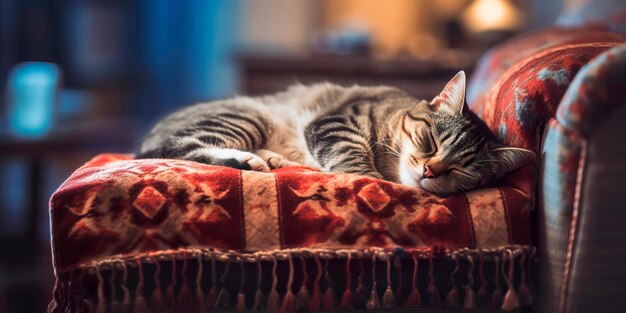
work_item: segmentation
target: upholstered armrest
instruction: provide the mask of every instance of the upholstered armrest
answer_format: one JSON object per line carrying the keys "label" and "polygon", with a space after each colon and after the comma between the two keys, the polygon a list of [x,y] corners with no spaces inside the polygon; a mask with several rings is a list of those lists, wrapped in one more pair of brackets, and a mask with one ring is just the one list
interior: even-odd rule
{"label": "upholstered armrest", "polygon": [[626,290],[623,286],[626,276],[624,265],[626,261],[626,228],[623,223],[626,216],[626,122],[626,44],[607,51],[592,61],[578,73],[561,101],[555,118],[550,120],[542,150],[542,167],[539,190],[538,239],[540,261],[539,308],[541,312],[622,312],[626,306]]}

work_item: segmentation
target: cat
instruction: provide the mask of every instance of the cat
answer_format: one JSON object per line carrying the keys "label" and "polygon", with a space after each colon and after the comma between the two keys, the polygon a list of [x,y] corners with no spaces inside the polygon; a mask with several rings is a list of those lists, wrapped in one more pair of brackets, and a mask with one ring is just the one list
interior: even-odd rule
{"label": "cat", "polygon": [[171,158],[189,160],[209,164],[266,172],[276,168],[301,165],[331,172],[354,173],[420,188],[434,194],[444,197],[460,192],[486,186],[506,174],[535,159],[534,151],[499,145],[484,123],[465,107],[466,75],[462,70],[448,82],[441,93],[431,101],[419,100],[398,89],[390,87],[344,87],[328,83],[321,83],[309,86],[295,85],[280,93],[259,97],[239,97],[194,105],[173,113],[157,124],[146,137],[141,147],[139,158]]}

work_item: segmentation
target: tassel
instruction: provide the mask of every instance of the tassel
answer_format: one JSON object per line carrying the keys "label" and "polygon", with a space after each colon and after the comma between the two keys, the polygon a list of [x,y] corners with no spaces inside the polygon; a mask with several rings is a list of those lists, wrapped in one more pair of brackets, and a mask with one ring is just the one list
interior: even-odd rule
{"label": "tassel", "polygon": [[237,295],[237,299],[235,307],[235,312],[245,312],[246,308],[246,302],[245,295],[243,292],[239,292]]}
{"label": "tassel", "polygon": [[445,308],[454,309],[458,309],[460,308],[458,291],[455,287],[449,291],[444,300],[444,306]]}
{"label": "tassel", "polygon": [[490,303],[490,301],[488,293],[485,287],[486,286],[481,286],[481,287],[478,292],[477,297],[477,307],[480,308],[485,308],[489,307]]}
{"label": "tassel", "polygon": [[259,312],[264,311],[266,302],[266,299],[264,295],[261,290],[262,289],[257,289],[257,290],[254,297],[254,302],[252,308],[252,312]]}
{"label": "tassel", "polygon": [[308,290],[309,289],[303,288],[301,286],[301,288],[296,297],[296,310],[299,311],[307,311],[310,305],[311,301],[311,296]]}
{"label": "tassel", "polygon": [[221,288],[219,292],[218,293],[216,303],[216,307],[221,308],[227,308],[231,306],[231,298],[229,293],[225,288]]}
{"label": "tassel", "polygon": [[421,306],[421,297],[420,293],[418,289],[413,289],[407,298],[406,302],[405,303],[405,307],[416,308]]}
{"label": "tassel", "polygon": [[171,261],[172,269],[171,278],[171,282],[167,288],[166,289],[165,305],[168,311],[176,311],[176,299],[174,293],[174,289],[176,285],[177,281],[176,264],[176,257],[175,255],[171,255],[172,259]]}
{"label": "tassel", "polygon": [[505,295],[504,298],[502,306],[502,310],[509,311],[520,307],[519,296],[518,298],[517,292],[513,289],[509,289]]}
{"label": "tassel", "polygon": [[[85,270],[81,270],[79,287],[80,285],[80,293],[82,301],[81,300],[81,305],[83,309],[83,311],[88,312],[95,312],[94,304],[84,296],[86,295],[84,288],[85,286],[84,278],[85,274]],[[125,265],[126,264],[122,263],[123,268],[125,269]],[[126,288],[126,293],[128,293],[128,291]],[[122,288],[125,288],[123,284]],[[125,281],[122,283],[125,284]],[[127,311],[130,312],[130,309]]]}
{"label": "tassel", "polygon": [[205,306],[207,308],[214,308],[217,306],[217,302],[218,292],[217,287],[212,287],[209,292],[206,299]]}
{"label": "tassel", "polygon": [[159,277],[161,269],[160,263],[157,259],[155,263],[156,267],[156,270],[153,277],[155,284],[155,288],[152,293],[150,297],[150,305],[151,309],[155,312],[167,312],[167,308],[164,301]]}
{"label": "tassel", "polygon": [[441,308],[442,306],[440,293],[435,283],[434,271],[433,253],[431,249],[429,256],[429,269],[428,273],[429,277],[429,283],[427,287],[427,291],[429,295],[429,303],[430,307]]}
{"label": "tassel", "polygon": [[394,294],[392,290],[391,271],[390,258],[392,256],[388,256],[387,259],[387,287],[383,295],[383,307],[388,308],[396,307],[395,306],[395,298]]}
{"label": "tassel", "polygon": [[278,313],[280,309],[280,297],[276,290],[272,290],[268,296],[268,301],[267,308],[269,313]]}
{"label": "tassel", "polygon": [[104,288],[104,281],[102,276],[101,271],[100,265],[97,265],[96,270],[96,274],[98,281],[97,293],[98,297],[98,302],[96,308],[96,313],[105,313],[107,312],[107,308],[105,295]]}
{"label": "tassel", "polygon": [[135,306],[134,304],[135,310],[134,312],[141,313],[148,313],[152,312],[149,308],[144,297],[141,295],[137,296],[136,295],[135,302]]}
{"label": "tassel", "polygon": [[350,309],[354,307],[353,296],[352,291],[350,290],[346,290],[342,296],[341,303],[341,307],[344,308],[348,308]]}
{"label": "tassel", "polygon": [[[66,294],[67,290],[66,289],[67,285],[61,280],[60,276],[56,276],[53,288],[53,298],[46,308],[46,313],[61,313],[64,311],[68,311],[66,308],[66,304],[63,300],[66,298]],[[88,312],[93,312],[92,310]]]}
{"label": "tassel", "polygon": [[465,298],[463,308],[467,310],[476,309],[476,294],[473,289],[474,282],[474,278],[473,274],[474,270],[474,261],[472,255],[468,255],[468,260],[470,264],[470,267],[468,271],[468,283],[465,287]]}
{"label": "tassel", "polygon": [[477,305],[476,304],[476,294],[473,289],[469,286],[465,286],[465,297],[463,309],[466,310],[471,310],[476,309]]}
{"label": "tassel", "polygon": [[509,258],[509,267],[508,276],[505,275],[505,280],[508,286],[508,290],[505,295],[502,306],[502,310],[512,310],[520,307],[519,297],[514,287],[514,279],[515,259],[512,250],[505,250],[508,254]]}
{"label": "tassel", "polygon": [[188,267],[188,257],[186,251],[183,254],[183,266],[181,274],[183,279],[182,285],[178,293],[177,304],[177,309],[183,312],[200,312],[200,307],[194,296],[193,296],[189,287],[187,271]]}
{"label": "tassel", "polygon": [[477,307],[481,308],[485,308],[489,307],[490,304],[489,297],[486,287],[487,284],[484,275],[484,258],[482,253],[479,253],[479,259],[480,263],[479,268],[479,275],[481,283],[481,287],[479,289],[478,294]]}
{"label": "tassel", "polygon": [[389,285],[383,295],[383,307],[388,308],[396,307],[395,306],[395,297],[393,292]]}
{"label": "tassel", "polygon": [[205,303],[205,309],[211,309],[216,307],[217,299],[217,293],[218,295],[216,280],[217,275],[216,272],[216,262],[215,255],[212,255],[211,262],[211,274],[212,284],[208,294],[207,295]]}
{"label": "tassel", "polygon": [[370,296],[366,304],[366,309],[369,310],[376,310],[380,308],[380,302],[379,297],[377,291],[376,270],[376,256],[372,254],[372,289],[370,293]]}
{"label": "tassel", "polygon": [[445,298],[443,304],[445,308],[458,309],[460,308],[459,297],[459,293],[456,284],[454,276],[458,271],[460,267],[460,265],[456,254],[452,254],[452,258],[455,263],[455,267],[451,274],[450,278],[452,289],[448,293]]}
{"label": "tassel", "polygon": [[312,295],[309,307],[309,311],[314,312],[318,312],[321,306],[322,297],[320,289],[321,279],[322,279],[323,271],[321,263],[317,254],[313,254],[315,262],[316,262],[317,270],[316,278],[314,282]]}
{"label": "tassel", "polygon": [[148,313],[152,312],[149,308],[144,297],[141,295],[137,296],[136,295],[135,302],[135,306],[134,304],[135,310],[134,312],[141,313]]}
{"label": "tassel", "polygon": [[412,256],[414,265],[412,279],[412,290],[407,299],[405,303],[405,307],[413,307],[413,308],[421,306],[421,295],[417,287],[417,283],[419,266],[419,262],[416,254],[414,253]]}
{"label": "tassel", "polygon": [[230,263],[231,262],[227,261],[225,263],[225,267],[224,272],[220,278],[220,285],[222,286],[219,290],[217,297],[215,306],[219,308],[227,308],[231,306],[231,297],[227,289],[224,287],[225,283],[225,279],[229,272]]}
{"label": "tassel", "polygon": [[262,268],[261,261],[262,260],[258,259],[256,260],[257,266],[257,290],[254,297],[254,302],[252,307],[252,311],[255,312],[259,312],[264,310],[266,301],[264,294],[263,294],[261,289],[262,285]]}
{"label": "tassel", "polygon": [[526,268],[527,270],[526,261],[526,254],[524,250],[521,260],[520,264],[521,272],[521,282],[518,288],[519,292],[519,298],[521,306],[531,306],[533,303],[533,299],[531,291],[529,287],[526,283]]}
{"label": "tassel", "polygon": [[525,282],[522,282],[518,288],[519,290],[519,297],[520,305],[523,306],[531,306],[533,303],[533,299],[532,294],[529,287],[528,286]]}
{"label": "tassel", "polygon": [[140,259],[137,259],[138,273],[138,283],[136,287],[135,292],[134,312],[141,313],[150,313],[151,311],[149,308],[143,295],[144,277],[142,267],[142,263]]}
{"label": "tassel", "polygon": [[351,254],[349,251],[347,255],[346,266],[346,281],[345,290],[342,296],[341,303],[342,304],[340,304],[342,308],[352,309],[354,306],[353,299],[353,295],[351,289],[351,272],[350,268],[351,258]]}
{"label": "tassel", "polygon": [[434,284],[429,284],[427,288],[427,292],[429,293],[429,302],[430,306],[436,308],[440,308],[442,307],[441,298],[439,291]]}
{"label": "tassel", "polygon": [[281,308],[279,312],[282,313],[296,313],[295,298],[294,293],[290,290],[288,290],[284,298],[283,297],[283,302]]}
{"label": "tassel", "polygon": [[279,313],[296,313],[295,301],[295,297],[292,291],[292,287],[294,275],[294,268],[293,261],[291,253],[288,252],[289,274],[287,285],[286,287],[287,291],[283,300],[281,308]]}
{"label": "tassel", "polygon": [[272,269],[272,283],[271,290],[268,296],[267,307],[269,313],[278,313],[280,309],[280,297],[276,289],[278,281],[277,272],[277,262],[276,257],[272,255],[273,268]]}
{"label": "tassel", "polygon": [[335,299],[334,298],[334,293],[333,286],[328,269],[329,260],[327,260],[325,264],[325,279],[327,282],[327,287],[325,292],[322,298],[322,308],[325,310],[329,310],[333,308],[334,306]]}
{"label": "tassel", "polygon": [[121,287],[123,291],[123,306],[124,312],[132,312],[132,306],[129,289],[127,287],[127,279],[128,275],[127,268],[126,264],[123,261],[121,264],[123,272],[122,273],[122,282]]}
{"label": "tassel", "polygon": [[370,293],[370,297],[367,302],[366,305],[366,309],[369,310],[376,310],[381,307],[380,306],[380,302],[379,297],[376,290],[376,285],[374,282],[373,287],[373,288]]}
{"label": "tassel", "polygon": [[77,285],[75,278],[75,270],[70,270],[61,275],[57,276],[56,279],[54,289],[55,294],[53,302],[57,300],[56,305],[50,303],[47,309],[47,313],[58,312],[61,310],[72,312],[80,312],[82,305],[81,296],[76,289]]}
{"label": "tassel", "polygon": [[367,290],[364,284],[364,270],[365,272],[364,266],[363,255],[360,255],[359,262],[360,272],[357,281],[357,286],[353,295],[354,308],[360,309],[364,309],[366,305],[367,299]]}
{"label": "tassel", "polygon": [[502,306],[503,302],[503,297],[502,293],[500,289],[496,289],[492,295],[491,301],[492,307],[496,307],[500,308]]}
{"label": "tassel", "polygon": [[396,268],[398,275],[397,274],[398,280],[398,285],[395,291],[396,304],[398,305],[402,305],[406,301],[403,288],[403,280],[402,263],[401,256],[397,255],[394,262],[394,265]]}
{"label": "tassel", "polygon": [[[501,270],[500,268],[499,261],[499,256],[496,255],[495,258],[495,272],[494,270],[495,276],[494,281],[495,281],[494,285],[495,285],[494,291],[491,298],[491,304],[492,308],[496,309],[500,309],[502,305],[503,301],[503,297],[500,286],[500,279],[499,274]],[[504,260],[503,263],[504,265]]]}
{"label": "tassel", "polygon": [[198,251],[197,257],[198,269],[196,276],[196,279],[195,284],[196,282],[195,291],[195,302],[197,306],[199,311],[202,311],[203,308],[205,308],[203,291],[202,288],[202,284],[201,286],[203,275],[203,256],[201,251]]}
{"label": "tassel", "polygon": [[269,313],[278,313],[280,309],[280,297],[276,290],[272,290],[268,296],[268,301],[267,308]]}
{"label": "tassel", "polygon": [[182,312],[196,312],[200,308],[195,304],[197,304],[188,286],[184,282],[178,293],[176,308]]}
{"label": "tassel", "polygon": [[307,269],[305,259],[302,255],[300,255],[301,267],[302,265],[303,279],[300,288],[296,296],[296,311],[306,311],[309,307],[311,300],[311,296],[309,292],[307,287],[309,278]]}
{"label": "tassel", "polygon": [[114,264],[112,264],[111,267],[111,274],[109,282],[110,284],[110,294],[111,298],[110,311],[113,312],[124,312],[122,303],[117,299],[115,284],[116,269]]}
{"label": "tassel", "polygon": [[246,309],[246,302],[244,290],[245,282],[245,270],[243,260],[243,258],[240,258],[240,269],[241,277],[240,282],[239,291],[237,295],[237,300],[235,306],[235,311],[238,312],[244,312]]}
{"label": "tassel", "polygon": [[335,300],[334,299],[334,291],[331,285],[328,285],[328,286],[322,298],[322,307],[324,310],[328,310],[333,309]]}

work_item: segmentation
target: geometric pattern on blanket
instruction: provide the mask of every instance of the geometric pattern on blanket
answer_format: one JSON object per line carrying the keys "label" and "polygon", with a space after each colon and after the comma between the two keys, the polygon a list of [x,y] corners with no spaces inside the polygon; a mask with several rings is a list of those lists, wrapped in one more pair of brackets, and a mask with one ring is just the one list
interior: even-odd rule
{"label": "geometric pattern on blanket", "polygon": [[512,187],[488,188],[444,198],[440,198],[417,189],[380,180],[350,174],[324,173],[302,167],[283,168],[267,173],[244,171],[180,160],[132,160],[132,155],[99,155],[77,170],[56,192],[50,201],[54,263],[57,271],[111,256],[180,248],[205,247],[251,252],[291,248],[353,249],[380,248],[426,248],[435,246],[447,249],[485,249],[530,244],[530,196]]}

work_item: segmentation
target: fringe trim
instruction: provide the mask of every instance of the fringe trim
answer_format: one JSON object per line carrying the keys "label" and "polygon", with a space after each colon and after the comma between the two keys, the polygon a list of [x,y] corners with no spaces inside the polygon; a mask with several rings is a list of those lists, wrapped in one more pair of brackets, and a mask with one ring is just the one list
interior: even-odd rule
{"label": "fringe trim", "polygon": [[[509,246],[496,249],[470,249],[448,250],[438,247],[423,249],[384,249],[380,248],[335,250],[297,248],[248,253],[230,250],[209,249],[182,249],[114,256],[83,263],[58,272],[52,300],[48,308],[48,313],[83,312],[170,311],[176,307],[191,312],[214,308],[230,308],[240,312],[248,310],[290,313],[303,310],[316,311],[321,309],[344,308],[368,309],[391,308],[396,306],[413,307],[439,307],[468,309],[494,307],[509,310],[533,304],[528,272],[536,249],[526,246]],[[245,273],[254,269],[244,267],[246,263],[256,263],[256,281],[246,282]],[[342,262],[345,273],[330,272],[328,264],[332,262]],[[95,283],[96,288],[86,295],[84,281],[88,275]],[[484,273],[486,262],[491,262],[493,283],[488,283]],[[236,294],[233,302],[227,285],[238,278],[238,288],[230,290]],[[277,264],[288,264],[288,273],[277,273]],[[262,285],[263,276],[271,280],[271,288],[265,291]],[[265,276],[263,264],[271,263],[271,277]],[[127,282],[128,271],[140,280],[135,283]],[[146,273],[144,265],[153,265],[157,271]],[[171,263],[171,275],[164,270],[163,265]],[[452,271],[449,264],[436,269],[442,261],[454,264]],[[410,277],[410,284],[403,286],[403,277]],[[176,271],[177,260],[183,263],[182,270]],[[144,280],[155,282],[153,287],[146,287]],[[369,263],[371,275],[367,274],[364,263]],[[428,282],[426,288],[420,287],[419,281]],[[301,281],[294,283],[294,277],[303,277]],[[357,285],[355,290],[352,281],[357,276]],[[315,269],[307,266],[307,261],[315,265]],[[300,266],[294,266],[294,258],[299,261]],[[500,275],[506,288],[502,291]],[[359,265],[360,270],[353,270],[354,265]],[[480,279],[478,283],[474,279],[476,274]],[[379,277],[386,278],[377,284]],[[134,301],[128,300],[131,293]],[[441,273],[449,275],[447,280]]]}

